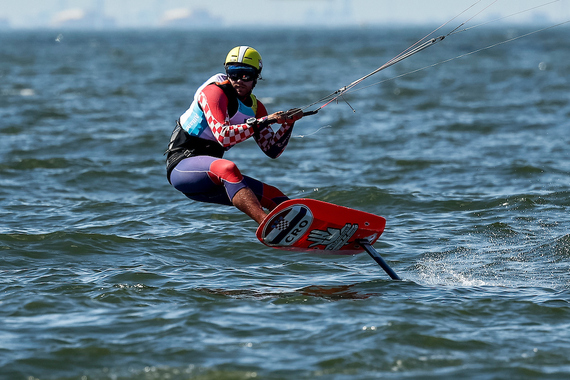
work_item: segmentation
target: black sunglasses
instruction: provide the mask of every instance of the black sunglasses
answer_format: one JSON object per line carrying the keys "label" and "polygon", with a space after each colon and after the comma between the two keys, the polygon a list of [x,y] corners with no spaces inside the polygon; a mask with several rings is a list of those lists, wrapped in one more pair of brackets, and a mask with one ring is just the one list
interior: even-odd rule
{"label": "black sunglasses", "polygon": [[245,82],[252,81],[258,77],[257,71],[253,68],[236,66],[227,66],[226,72],[229,78],[234,81],[241,80]]}

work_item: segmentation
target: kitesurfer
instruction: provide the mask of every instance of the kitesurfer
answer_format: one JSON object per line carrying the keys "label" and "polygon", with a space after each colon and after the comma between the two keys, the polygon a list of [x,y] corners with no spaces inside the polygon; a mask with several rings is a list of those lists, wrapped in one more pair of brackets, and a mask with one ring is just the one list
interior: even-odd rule
{"label": "kitesurfer", "polygon": [[[234,162],[222,158],[224,153],[233,146],[252,137],[264,153],[271,158],[277,158],[285,149],[289,141],[295,121],[299,120],[304,114],[300,109],[293,109],[285,112],[281,111],[269,115],[265,107],[252,93],[263,68],[262,59],[258,51],[248,46],[237,46],[229,52],[224,62],[225,74],[217,74],[208,79],[195,93],[193,102],[185,113],[178,119],[170,140],[167,152],[167,178],[174,187],[192,200],[227,205],[233,205],[260,224],[267,214],[262,208],[272,210],[280,203],[288,199],[279,189],[242,174]],[[280,128],[274,132],[270,125],[276,123],[281,124]]]}

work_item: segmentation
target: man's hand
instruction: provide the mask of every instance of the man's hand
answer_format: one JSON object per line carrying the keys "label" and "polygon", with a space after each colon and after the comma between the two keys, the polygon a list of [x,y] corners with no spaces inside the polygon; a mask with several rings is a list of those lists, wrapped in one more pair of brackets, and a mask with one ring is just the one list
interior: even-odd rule
{"label": "man's hand", "polygon": [[291,109],[285,112],[285,117],[287,122],[294,122],[300,119],[304,116],[302,110],[298,108],[293,108],[295,109]]}
{"label": "man's hand", "polygon": [[279,111],[268,116],[268,123],[276,123],[281,124],[288,123],[292,123],[302,118],[303,116],[303,111],[298,108],[294,108],[296,109],[291,109],[287,111]]}
{"label": "man's hand", "polygon": [[283,124],[285,121],[285,112],[281,111],[278,111],[268,116],[267,121],[269,124],[280,123],[278,124]]}

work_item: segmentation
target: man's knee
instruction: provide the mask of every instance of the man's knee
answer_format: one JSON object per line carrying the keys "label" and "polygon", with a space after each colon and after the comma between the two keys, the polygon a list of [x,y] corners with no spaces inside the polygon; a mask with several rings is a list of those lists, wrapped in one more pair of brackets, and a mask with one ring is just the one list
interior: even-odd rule
{"label": "man's knee", "polygon": [[224,159],[220,159],[213,162],[210,167],[210,172],[214,174],[217,178],[219,182],[224,181],[235,183],[239,182],[243,179],[242,175],[236,164],[231,161]]}

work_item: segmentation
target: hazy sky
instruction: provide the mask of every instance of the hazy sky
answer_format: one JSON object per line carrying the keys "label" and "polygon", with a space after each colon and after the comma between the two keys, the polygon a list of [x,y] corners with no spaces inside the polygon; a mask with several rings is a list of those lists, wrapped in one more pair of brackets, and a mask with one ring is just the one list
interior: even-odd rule
{"label": "hazy sky", "polygon": [[441,0],[0,0],[0,17],[9,21],[10,26],[18,28],[53,25],[58,12],[67,9],[93,9],[112,18],[118,27],[132,27],[157,26],[166,11],[179,8],[186,8],[194,11],[199,9],[206,10],[225,25],[239,24],[307,25],[314,23],[334,25],[347,24],[372,24],[392,22],[407,22],[411,23],[432,22],[444,22],[476,3],[473,9],[481,10],[490,5],[478,19],[487,19],[500,15],[508,15],[542,5],[549,4],[509,19],[518,22],[525,22],[529,20],[549,20],[553,22],[562,22],[570,19],[570,0],[499,0],[493,4],[494,0]]}

